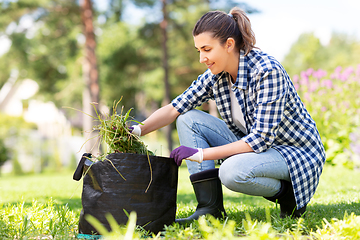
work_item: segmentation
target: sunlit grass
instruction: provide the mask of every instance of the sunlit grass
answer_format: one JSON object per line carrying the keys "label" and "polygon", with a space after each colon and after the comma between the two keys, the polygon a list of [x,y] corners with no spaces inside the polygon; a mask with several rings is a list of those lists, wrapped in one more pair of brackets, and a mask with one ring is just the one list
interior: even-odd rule
{"label": "sunlit grass", "polygon": [[68,204],[70,208],[77,209],[81,208],[81,200],[82,182],[77,182],[72,179],[72,172],[57,173],[33,174],[20,176],[4,175],[0,178],[0,204],[15,204],[23,202],[26,204],[30,204],[34,200],[41,203],[46,203],[51,198],[58,204]]}
{"label": "sunlit grass", "polygon": [[[279,219],[279,210],[275,205],[261,197],[248,196],[230,191],[224,187],[224,203],[228,216],[227,220],[218,222],[210,218],[195,222],[191,225],[186,227],[176,225],[168,226],[162,236],[166,239],[189,239],[196,238],[209,239],[224,238],[230,234],[235,238],[256,239],[261,236],[268,236],[267,239],[277,239],[281,236],[285,239],[292,235],[311,237],[315,238],[322,234],[325,239],[331,239],[331,236],[349,236],[344,239],[358,239],[357,233],[360,211],[360,176],[359,172],[340,167],[327,166],[324,170],[318,190],[308,206],[306,217],[300,221],[289,219]],[[0,176],[0,227],[1,231],[0,239],[12,239],[22,237],[49,236],[53,235],[59,239],[74,239],[77,231],[77,224],[81,208],[81,199],[82,183],[72,180],[72,172],[63,173],[49,173],[37,175],[26,175],[17,177],[9,175]],[[179,168],[178,203],[177,217],[185,217],[191,215],[195,210],[197,205],[185,164]],[[210,236],[204,232],[211,232]],[[67,217],[61,220],[61,216]]]}

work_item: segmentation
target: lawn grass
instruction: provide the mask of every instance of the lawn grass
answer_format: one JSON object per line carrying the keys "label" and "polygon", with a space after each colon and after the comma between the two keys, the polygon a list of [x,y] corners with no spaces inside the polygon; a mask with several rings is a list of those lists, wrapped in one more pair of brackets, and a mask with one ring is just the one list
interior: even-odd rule
{"label": "lawn grass", "polygon": [[4,175],[0,177],[0,204],[16,204],[24,202],[26,205],[30,205],[34,199],[35,200],[40,203],[47,203],[52,198],[56,204],[63,205],[68,204],[70,209],[77,210],[81,209],[81,200],[82,182],[77,182],[72,179],[72,172],[66,171],[67,172],[56,173],[34,174],[24,175],[20,176]]}
{"label": "lawn grass", "polygon": [[[77,228],[77,222],[81,208],[81,200],[82,182],[72,181],[72,172],[64,172],[62,173],[49,173],[37,175],[27,175],[21,176],[1,175],[0,180],[0,239],[41,236],[52,235],[59,239],[74,238]],[[261,197],[249,196],[233,192],[223,187],[224,195],[224,205],[228,215],[228,222],[234,222],[233,235],[242,236],[248,235],[249,230],[243,220],[247,218],[247,223],[267,223],[271,222],[271,228],[275,230],[277,235],[292,232],[301,231],[301,234],[309,236],[323,226],[326,221],[331,222],[334,218],[343,219],[345,215],[353,213],[360,216],[360,172],[355,171],[340,167],[326,166],[316,193],[308,206],[306,217],[300,221],[287,218],[283,219],[278,218],[279,210],[277,206]],[[182,165],[179,170],[178,202],[177,217],[186,217],[193,213],[197,204],[188,175],[186,166]],[[189,227],[170,226],[164,234],[165,238],[204,238],[211,239],[201,229],[209,223],[215,229],[216,222],[209,221],[205,223],[195,223]],[[54,220],[60,218],[70,219],[65,223]],[[225,223],[220,221],[221,230]]]}
{"label": "lawn grass", "polygon": [[[360,172],[341,167],[325,166],[318,188],[307,209],[307,213],[302,224],[305,234],[315,230],[322,225],[324,218],[330,221],[334,218],[339,219],[343,219],[345,214],[353,213],[360,216]],[[235,220],[238,225],[241,225],[242,220],[246,218],[246,214],[249,214],[252,219],[265,222],[267,221],[266,213],[266,209],[269,208],[273,227],[280,232],[296,227],[296,220],[279,218],[280,208],[273,203],[268,201],[261,197],[251,196],[231,191],[223,186],[224,198],[224,206],[227,212],[229,219]],[[190,191],[192,188],[188,176],[187,170],[185,169],[180,171],[178,194],[178,217],[184,217],[193,212],[196,207],[195,195]]]}

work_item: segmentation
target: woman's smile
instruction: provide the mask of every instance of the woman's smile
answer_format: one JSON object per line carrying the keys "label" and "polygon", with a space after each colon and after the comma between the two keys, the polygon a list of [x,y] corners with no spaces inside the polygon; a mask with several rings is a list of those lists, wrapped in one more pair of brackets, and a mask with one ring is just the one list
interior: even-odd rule
{"label": "woman's smile", "polygon": [[194,37],[195,48],[197,49],[200,55],[199,62],[206,64],[207,68],[210,69],[213,74],[217,74],[221,72],[225,69],[227,61],[228,55],[225,47],[220,44],[219,40],[213,38],[212,33],[204,32]]}
{"label": "woman's smile", "polygon": [[225,44],[221,44],[219,40],[213,37],[212,33],[204,32],[194,37],[195,47],[199,53],[200,57],[199,62],[205,64],[210,71],[214,74],[218,74],[224,71],[229,73],[236,79],[238,69],[239,53],[235,53],[233,46],[233,39],[229,38]]}

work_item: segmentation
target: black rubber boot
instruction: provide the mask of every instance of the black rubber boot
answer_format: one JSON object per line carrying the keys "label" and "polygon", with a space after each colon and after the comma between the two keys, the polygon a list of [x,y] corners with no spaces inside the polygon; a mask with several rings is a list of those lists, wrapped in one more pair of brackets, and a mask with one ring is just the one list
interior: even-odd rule
{"label": "black rubber boot", "polygon": [[296,209],[296,203],[295,196],[294,196],[292,184],[289,182],[284,180],[280,180],[281,182],[281,187],[279,191],[275,196],[271,197],[263,197],[266,199],[273,202],[281,204],[280,205],[280,218],[284,218],[288,216],[290,216],[293,218],[297,218],[302,217],[306,210],[306,206],[303,207],[299,209]]}
{"label": "black rubber boot", "polygon": [[176,219],[175,222],[182,224],[188,223],[194,220],[197,220],[200,216],[209,214],[217,218],[222,218],[227,216],[225,210],[223,206],[223,198],[222,187],[221,182],[218,176],[219,169],[210,169],[194,174],[190,176],[191,183],[192,183],[198,204],[196,210],[192,215],[187,218],[180,219]]}

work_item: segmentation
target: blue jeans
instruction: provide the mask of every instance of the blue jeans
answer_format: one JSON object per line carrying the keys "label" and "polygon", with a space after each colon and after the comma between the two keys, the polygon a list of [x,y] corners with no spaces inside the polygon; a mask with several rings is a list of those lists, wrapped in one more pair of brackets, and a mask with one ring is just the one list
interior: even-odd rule
{"label": "blue jeans", "polygon": [[[269,148],[266,152],[260,153],[246,153],[234,155],[226,159],[221,165],[219,171],[219,177],[222,183],[230,190],[250,195],[269,197],[273,196],[279,192],[281,186],[280,179],[290,181],[289,171],[285,160],[277,150]],[[199,110],[191,110],[177,117],[177,127],[180,143],[182,145],[194,148],[206,148],[219,146],[240,140],[244,136],[237,136],[229,130],[224,121]],[[204,161],[200,164],[189,160],[185,160],[190,174],[197,173],[206,170],[215,168],[215,163],[212,159]]]}

